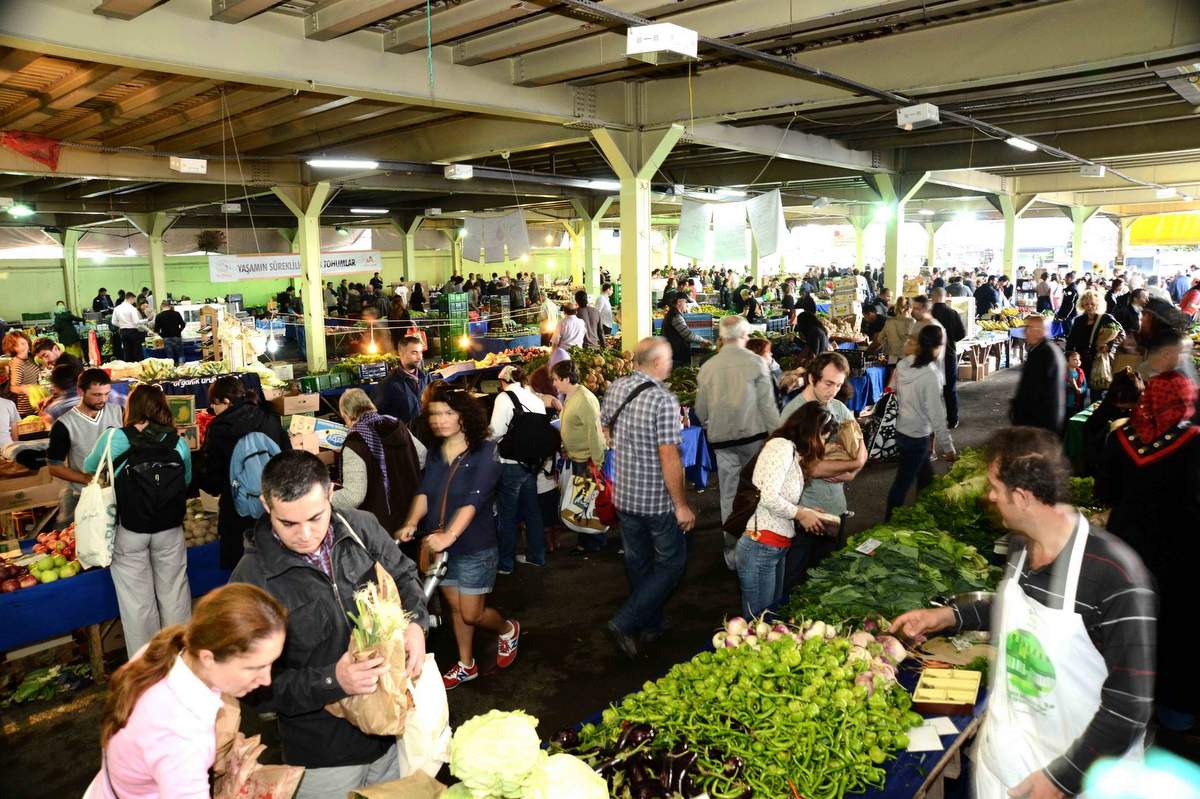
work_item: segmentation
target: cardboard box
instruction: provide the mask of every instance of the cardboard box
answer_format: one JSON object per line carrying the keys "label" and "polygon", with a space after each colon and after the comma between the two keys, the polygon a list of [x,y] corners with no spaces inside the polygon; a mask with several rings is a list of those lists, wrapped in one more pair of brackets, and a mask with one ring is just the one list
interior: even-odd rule
{"label": "cardboard box", "polygon": [[327,466],[331,466],[335,463],[336,457],[336,453],[331,450],[321,450],[316,453],[319,460]]}
{"label": "cardboard box", "polygon": [[[0,492],[0,511],[12,511],[54,505],[58,503],[63,484],[59,481],[47,480],[47,482],[32,486],[15,490]],[[45,472],[48,479],[49,474]]]}
{"label": "cardboard box", "polygon": [[287,395],[288,391],[287,387],[278,387],[266,386],[262,386],[262,391],[264,398],[268,403]]}
{"label": "cardboard box", "polygon": [[313,454],[318,454],[319,450],[319,445],[317,437],[315,433],[310,432],[306,433],[294,433],[290,434],[290,439],[293,449],[309,452]]}
{"label": "cardboard box", "polygon": [[294,379],[294,365],[290,363],[277,363],[269,363],[268,367],[280,381],[290,381]]}
{"label": "cardboard box", "polygon": [[314,419],[314,431],[317,437],[319,446],[324,449],[340,451],[344,445],[345,439],[349,431],[345,425],[323,419]]}
{"label": "cardboard box", "polygon": [[831,317],[845,317],[856,316],[861,317],[862,313],[862,304],[857,301],[852,301],[848,302],[842,301],[831,302],[830,313]]}
{"label": "cardboard box", "polygon": [[288,428],[289,434],[296,435],[300,435],[308,433],[314,433],[316,429],[316,418],[312,416],[298,414],[290,417]]}
{"label": "cardboard box", "polygon": [[178,428],[195,424],[195,395],[188,395],[167,395],[166,400],[171,413],[174,425]]}
{"label": "cardboard box", "polygon": [[301,393],[282,396],[271,400],[270,404],[278,415],[291,415],[318,411],[320,404],[320,395],[316,393]]}
{"label": "cardboard box", "polygon": [[199,438],[199,430],[198,425],[192,424],[190,425],[177,425],[176,429],[179,435],[186,440],[191,451],[196,451],[200,449]]}
{"label": "cardboard box", "polygon": [[52,480],[48,467],[42,467],[41,469],[27,476],[0,479],[0,492],[7,493],[33,487],[49,484]]}

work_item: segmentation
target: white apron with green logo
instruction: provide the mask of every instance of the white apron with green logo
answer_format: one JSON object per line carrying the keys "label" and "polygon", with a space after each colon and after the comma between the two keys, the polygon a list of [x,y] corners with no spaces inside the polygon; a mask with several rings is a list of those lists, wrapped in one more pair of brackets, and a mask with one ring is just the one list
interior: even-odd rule
{"label": "white apron with green logo", "polygon": [[[986,716],[982,724],[977,748],[974,783],[976,799],[1007,799],[1009,790],[1065,753],[1086,729],[1100,706],[1102,686],[1109,672],[1103,658],[1090,639],[1081,616],[1073,611],[1089,528],[1082,515],[1070,554],[1062,610],[1052,609],[1029,597],[1018,583],[1027,552],[1021,554],[1013,576],[1005,580],[1000,593],[1000,616],[995,626],[998,651]],[[1125,756],[1140,757],[1144,747],[1140,739]]]}

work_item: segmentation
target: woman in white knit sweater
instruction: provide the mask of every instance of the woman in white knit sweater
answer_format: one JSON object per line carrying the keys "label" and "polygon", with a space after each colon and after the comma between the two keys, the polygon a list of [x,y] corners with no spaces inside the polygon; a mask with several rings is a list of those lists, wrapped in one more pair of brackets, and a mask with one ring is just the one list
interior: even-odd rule
{"label": "woman in white knit sweater", "polygon": [[805,472],[824,457],[826,440],[836,434],[837,424],[833,416],[819,403],[811,402],[802,406],[766,441],[754,464],[752,482],[759,492],[758,505],[737,545],[736,560],[744,614],[748,617],[756,617],[782,599],[786,556],[791,545],[812,546],[806,537],[796,538],[796,522],[806,533],[821,534],[824,525],[814,511],[800,504],[805,482]]}

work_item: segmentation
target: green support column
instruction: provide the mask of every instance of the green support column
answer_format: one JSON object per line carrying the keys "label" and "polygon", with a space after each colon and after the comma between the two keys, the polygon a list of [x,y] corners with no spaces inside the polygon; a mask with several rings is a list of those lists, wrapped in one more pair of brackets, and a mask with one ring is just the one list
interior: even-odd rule
{"label": "green support column", "polygon": [[886,218],[884,257],[884,285],[892,291],[894,296],[900,296],[903,282],[902,257],[900,238],[900,232],[905,220],[905,210],[906,204],[924,184],[930,175],[926,172],[915,175],[893,174],[881,174],[869,175],[864,178],[880,197],[882,206],[887,209]]}
{"label": "green support column", "polygon": [[415,236],[424,218],[421,214],[416,216],[394,217],[390,220],[392,227],[401,239],[404,256],[403,261],[404,274],[400,277],[411,282],[417,279],[415,270],[416,264]]}
{"label": "green support column", "polygon": [[753,285],[761,287],[761,259],[759,255],[758,248],[753,236],[751,236],[750,246],[749,263],[751,279]]}
{"label": "green support column", "polygon": [[78,263],[77,246],[80,239],[85,234],[86,230],[69,228],[62,232],[49,234],[63,247],[62,265],[64,293],[64,301],[72,314],[82,316],[78,290]]}
{"label": "green support column", "polygon": [[298,222],[296,242],[300,257],[303,282],[304,321],[309,372],[322,372],[328,368],[325,334],[325,311],[322,296],[323,277],[321,271],[320,226],[320,213],[330,193],[330,183],[320,182],[313,186],[293,187],[273,187],[272,191],[296,217]]}
{"label": "green support column", "polygon": [[293,253],[298,252],[297,247],[297,238],[298,230],[295,228],[277,228],[277,232],[286,240],[289,246],[289,251]]}
{"label": "green support column", "polygon": [[1125,261],[1125,255],[1128,244],[1129,234],[1130,227],[1137,217],[1121,217],[1112,220],[1117,227],[1116,258],[1117,264],[1124,267]]}
{"label": "green support column", "polygon": [[865,263],[864,251],[865,243],[865,232],[872,220],[872,215],[869,207],[855,206],[847,213],[847,220],[855,230],[855,269],[864,269]]}
{"label": "green support column", "polygon": [[572,204],[581,221],[583,236],[582,282],[589,296],[598,296],[600,288],[600,264],[597,249],[599,245],[600,223],[616,198],[610,196],[601,200],[588,202],[582,199],[573,199]]}
{"label": "green support column", "polygon": [[[457,229],[442,229],[441,231],[448,239],[451,246],[452,263],[451,266],[451,276],[463,275],[463,249],[462,242]],[[406,261],[407,259],[407,241],[408,237],[406,235]]]}
{"label": "green support column", "polygon": [[665,252],[665,262],[666,268],[673,269],[673,243],[674,229],[669,227],[663,229]]}
{"label": "green support column", "polygon": [[1004,194],[987,196],[988,202],[1003,215],[1004,227],[1004,240],[1002,258],[1003,273],[1012,280],[1016,278],[1017,258],[1018,247],[1016,240],[1016,222],[1034,202],[1036,195],[1028,194],[1023,195]]}
{"label": "green support column", "polygon": [[568,221],[563,219],[562,224],[571,238],[570,261],[570,278],[572,286],[584,285],[584,252],[586,236],[585,229],[589,224],[582,220]]}
{"label": "green support column", "polygon": [[622,287],[621,318],[622,348],[632,352],[640,340],[650,335],[652,311],[649,282],[650,275],[651,179],[683,133],[682,125],[672,125],[663,135],[647,158],[643,156],[638,139],[642,134],[630,134],[633,145],[624,152],[611,132],[602,128],[591,131],[597,144],[620,181],[621,241],[621,279]]}
{"label": "green support column", "polygon": [[927,234],[927,266],[931,270],[935,267],[936,249],[936,234],[944,222],[927,222],[922,224]]}
{"label": "green support column", "polygon": [[1073,222],[1072,253],[1072,270],[1078,273],[1082,271],[1083,264],[1084,224],[1099,210],[1099,206],[1072,206],[1060,209]]}
{"label": "green support column", "polygon": [[163,243],[163,236],[173,220],[165,211],[157,212],[140,214],[127,214],[126,219],[143,234],[147,236],[149,243],[149,256],[151,272],[151,289],[155,299],[160,303],[166,296],[165,257]]}

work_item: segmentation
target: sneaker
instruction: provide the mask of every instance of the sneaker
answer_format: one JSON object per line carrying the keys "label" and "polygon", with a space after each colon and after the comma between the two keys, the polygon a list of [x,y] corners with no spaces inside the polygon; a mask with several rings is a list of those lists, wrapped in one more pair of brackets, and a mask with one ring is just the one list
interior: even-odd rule
{"label": "sneaker", "polygon": [[465,666],[459,661],[448,671],[443,676],[444,686],[446,690],[451,690],[461,684],[475,679],[479,676],[477,664],[473,663],[470,667]]}
{"label": "sneaker", "polygon": [[528,565],[537,566],[543,566],[547,565],[544,562],[540,563],[529,560],[526,556],[522,554],[518,554],[515,559],[517,563]]}
{"label": "sneaker", "polygon": [[610,621],[606,624],[605,631],[606,635],[610,638],[619,651],[627,657],[632,659],[637,657],[638,653],[636,641],[631,637],[620,630],[614,623]]}
{"label": "sneaker", "polygon": [[508,621],[512,627],[512,632],[506,635],[501,635],[498,640],[497,666],[502,669],[510,666],[516,659],[519,644],[520,632],[520,623],[515,620]]}
{"label": "sneaker", "polygon": [[642,631],[639,635],[638,640],[640,643],[649,644],[656,642],[668,633],[673,628],[668,620],[664,620],[660,627],[656,629],[650,629]]}
{"label": "sneaker", "polygon": [[510,569],[497,568],[497,574],[501,576],[509,576],[514,572]]}

